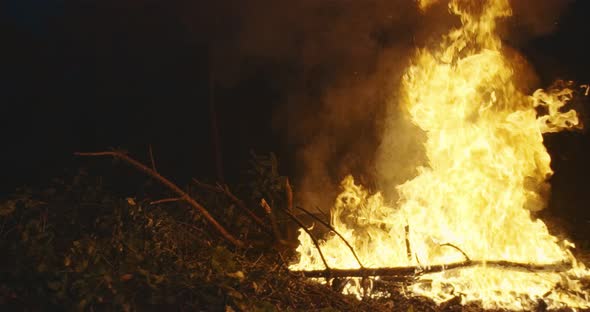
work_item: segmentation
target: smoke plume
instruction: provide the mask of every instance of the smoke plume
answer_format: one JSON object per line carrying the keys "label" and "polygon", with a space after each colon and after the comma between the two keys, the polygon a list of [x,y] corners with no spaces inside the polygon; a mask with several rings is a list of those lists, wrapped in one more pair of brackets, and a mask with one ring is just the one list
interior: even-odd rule
{"label": "smoke plume", "polygon": [[[369,187],[382,189],[390,200],[395,200],[395,186],[413,177],[416,165],[424,162],[422,147],[423,135],[410,123],[399,109],[396,94],[400,79],[416,48],[426,46],[460,22],[448,12],[448,1],[426,1],[428,5],[409,0],[365,0],[324,1],[310,0],[291,1],[255,0],[244,3],[234,0],[220,0],[212,4],[193,4],[185,9],[187,22],[196,33],[206,30],[205,42],[210,48],[216,78],[220,83],[231,85],[261,64],[271,64],[285,96],[274,112],[274,129],[284,137],[286,150],[295,153],[297,191],[303,204],[310,208],[319,207],[325,211],[331,206],[340,180],[347,174],[351,173]],[[513,17],[501,25],[505,40],[519,45],[536,36],[546,34],[554,30],[556,20],[568,1],[559,0],[541,1],[527,1],[515,0],[513,4]],[[533,72],[517,50],[511,50],[515,60],[523,69],[520,79],[524,88],[532,88],[536,82]]]}

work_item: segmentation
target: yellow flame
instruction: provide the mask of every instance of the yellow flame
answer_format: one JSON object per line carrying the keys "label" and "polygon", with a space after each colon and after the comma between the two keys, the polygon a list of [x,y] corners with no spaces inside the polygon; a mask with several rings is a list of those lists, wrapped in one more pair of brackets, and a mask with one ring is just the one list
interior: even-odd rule
{"label": "yellow flame", "polygon": [[[419,50],[405,74],[402,85],[402,104],[412,121],[427,134],[425,149],[429,165],[418,168],[419,175],[397,187],[401,200],[395,205],[387,205],[380,193],[371,195],[348,176],[342,183],[342,191],[332,209],[332,224],[353,246],[365,267],[429,266],[464,261],[466,256],[477,261],[505,261],[534,264],[573,262],[573,268],[566,272],[516,272],[496,267],[481,266],[467,269],[451,270],[422,277],[408,289],[414,294],[428,296],[440,303],[461,294],[462,302],[477,301],[487,308],[523,309],[532,307],[536,300],[542,299],[552,307],[590,307],[588,293],[583,290],[579,279],[590,274],[570,253],[573,244],[553,237],[541,220],[531,218],[531,211],[543,209],[548,188],[547,180],[552,174],[549,155],[543,144],[542,134],[580,126],[577,115],[573,109],[562,113],[562,108],[574,95],[568,83],[559,83],[548,90],[538,90],[528,97],[515,87],[511,63],[502,53],[502,44],[495,31],[497,18],[512,15],[508,0],[471,1],[453,0],[449,5],[452,12],[460,17],[462,26],[449,32],[437,48]],[[328,264],[331,268],[359,268],[359,264],[339,237],[330,237],[320,243]],[[289,268],[293,270],[324,269],[323,264],[313,243],[307,234],[301,230],[299,247],[300,261]],[[359,294],[360,284],[350,284],[347,291]],[[436,1],[423,0],[419,4],[422,9]]]}
{"label": "yellow flame", "polygon": [[438,0],[419,0],[418,3],[418,7],[423,11],[424,11],[434,4],[438,2]]}

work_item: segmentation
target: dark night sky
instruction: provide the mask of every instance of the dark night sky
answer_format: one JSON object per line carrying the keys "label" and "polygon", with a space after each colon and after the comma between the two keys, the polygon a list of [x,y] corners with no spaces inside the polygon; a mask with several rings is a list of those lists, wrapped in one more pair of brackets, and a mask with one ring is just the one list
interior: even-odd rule
{"label": "dark night sky", "polygon": [[190,37],[164,6],[155,3],[144,6],[122,5],[97,4],[92,1],[82,1],[66,6],[59,0],[4,1],[2,21],[3,52],[1,78],[3,117],[8,121],[3,124],[2,139],[4,144],[2,161],[6,164],[4,184],[11,187],[45,175],[60,173],[60,167],[74,162],[71,152],[98,150],[114,147],[126,149],[133,153],[144,153],[148,144],[152,143],[164,169],[168,162],[196,175],[211,174],[209,165],[197,166],[199,162],[210,162],[207,110],[208,90],[206,49]]}
{"label": "dark night sky", "polygon": [[[208,103],[209,97],[209,78],[208,41],[217,36],[232,37],[234,21],[220,19],[218,23],[228,25],[209,32],[206,28],[195,31],[195,25],[186,24],[186,1],[99,1],[87,0],[72,2],[61,0],[5,0],[0,3],[0,82],[2,174],[0,194],[7,194],[17,186],[29,183],[41,183],[62,172],[63,168],[78,166],[78,160],[70,154],[75,151],[103,150],[112,147],[121,147],[145,160],[148,143],[153,145],[162,171],[183,181],[192,176],[213,177]],[[294,175],[293,148],[271,125],[275,108],[287,97],[280,81],[288,81],[292,64],[276,64],[276,60],[258,57],[247,60],[250,71],[237,73],[234,82],[217,87],[216,95],[226,172],[238,172],[242,165],[236,160],[246,160],[250,147],[260,152],[275,151],[283,159],[286,173]],[[590,83],[590,50],[587,46],[590,35],[590,1],[576,0],[562,13],[553,32],[514,44],[534,65],[544,85],[557,78],[571,79],[581,83]],[[586,202],[590,172],[590,141],[587,133],[557,134],[546,139],[554,159],[555,170],[553,204],[562,206],[565,211],[579,213],[590,220]],[[207,5],[199,5],[200,12],[194,16],[207,16]],[[236,1],[232,10],[241,10]]]}

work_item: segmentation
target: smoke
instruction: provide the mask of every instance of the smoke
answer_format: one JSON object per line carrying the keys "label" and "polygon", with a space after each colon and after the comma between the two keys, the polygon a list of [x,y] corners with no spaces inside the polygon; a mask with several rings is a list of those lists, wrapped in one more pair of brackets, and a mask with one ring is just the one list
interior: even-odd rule
{"label": "smoke", "polygon": [[560,16],[567,7],[572,4],[573,0],[560,0],[532,1],[512,0],[511,3],[513,10],[512,18],[508,21],[509,25],[506,30],[506,36],[510,36],[512,40],[521,43],[534,38],[554,32],[558,26],[558,21]]}
{"label": "smoke", "polygon": [[[210,4],[193,4],[184,8],[186,24],[191,26],[194,32],[205,32],[205,42],[209,46],[216,79],[220,84],[231,85],[243,77],[251,75],[261,63],[271,67],[285,97],[274,112],[274,128],[284,139],[286,150],[295,154],[296,192],[307,208],[321,207],[324,211],[331,207],[341,179],[350,172],[365,185],[384,190],[387,196],[393,200],[395,196],[394,187],[413,177],[416,165],[424,162],[422,148],[423,136],[398,109],[397,92],[400,79],[416,48],[429,45],[459,21],[449,14],[448,1],[422,1],[422,11],[418,2],[409,0],[325,0],[301,0],[297,1],[251,0],[246,4],[236,0],[220,0]],[[555,29],[555,21],[568,2],[563,0],[533,1],[513,0],[513,17],[502,25],[503,38],[517,46],[536,36],[547,34]],[[518,77],[527,88],[537,83],[527,63],[515,50],[512,54],[524,73]]]}
{"label": "smoke", "polygon": [[424,22],[414,2],[406,0],[330,1],[307,0],[288,2],[265,0],[254,0],[245,5],[230,1],[221,1],[206,10],[195,8],[186,11],[201,11],[200,17],[194,21],[188,12],[187,23],[193,26],[194,31],[205,29],[217,35],[208,39],[217,82],[228,86],[251,74],[260,63],[270,66],[285,96],[274,112],[273,128],[284,137],[286,150],[294,153],[296,180],[295,187],[300,201],[309,208],[321,207],[326,210],[332,206],[341,179],[350,172],[367,184],[375,180],[377,168],[374,164],[380,140],[380,134],[386,127],[387,107],[416,43],[426,37],[420,24]]}

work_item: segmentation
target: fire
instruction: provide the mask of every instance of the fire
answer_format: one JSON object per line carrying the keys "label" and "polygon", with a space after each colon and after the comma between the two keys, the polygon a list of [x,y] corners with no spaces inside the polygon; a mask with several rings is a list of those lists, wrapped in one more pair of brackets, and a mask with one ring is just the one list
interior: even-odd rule
{"label": "fire", "polygon": [[[548,303],[550,308],[569,307],[590,308],[589,296],[578,281],[590,273],[568,250],[574,246],[551,235],[542,220],[531,218],[531,212],[543,209],[548,188],[547,180],[552,174],[549,155],[543,144],[542,134],[580,126],[574,110],[564,112],[563,107],[574,95],[568,83],[559,83],[546,90],[538,90],[531,95],[525,95],[515,86],[511,62],[503,54],[501,41],[495,31],[497,19],[512,15],[508,0],[468,1],[452,0],[449,5],[451,12],[459,16],[462,26],[449,32],[437,48],[419,50],[404,76],[402,87],[402,104],[412,121],[427,134],[425,149],[429,165],[419,168],[417,177],[396,187],[401,199],[396,203],[389,205],[380,193],[371,194],[347,176],[342,183],[342,190],[331,212],[331,224],[354,248],[364,267],[416,267],[423,268],[471,260],[482,261],[483,265],[422,275],[408,288],[412,294],[429,296],[439,303],[460,295],[463,303],[478,301],[485,308],[522,309],[531,308],[539,298]],[[339,236],[332,236],[321,242],[321,249],[330,268],[355,269],[361,266]],[[290,266],[291,270],[322,270],[324,265],[311,239],[304,231],[300,231],[299,262]],[[502,261],[529,264],[571,263],[571,268],[565,272],[523,272],[484,264],[488,261]],[[360,294],[361,288],[357,281],[348,285],[345,291]],[[420,8],[427,8],[434,0],[420,1]]]}

